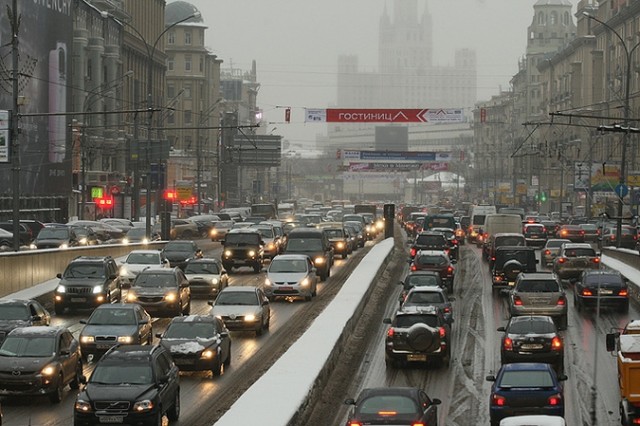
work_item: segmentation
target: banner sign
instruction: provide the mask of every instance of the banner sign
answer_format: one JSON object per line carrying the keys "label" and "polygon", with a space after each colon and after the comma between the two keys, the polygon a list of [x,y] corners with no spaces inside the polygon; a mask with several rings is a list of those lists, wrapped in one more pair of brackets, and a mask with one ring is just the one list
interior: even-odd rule
{"label": "banner sign", "polygon": [[10,115],[9,111],[5,110],[0,110],[0,163],[10,163]]}
{"label": "banner sign", "polygon": [[442,162],[447,162],[451,160],[452,156],[451,152],[425,152],[381,151],[362,151],[346,150],[342,152],[342,158],[346,160],[375,161],[400,161],[423,162],[435,161]]}
{"label": "banner sign", "polygon": [[360,123],[459,123],[464,122],[464,115],[462,109],[305,109],[305,122]]}
{"label": "banner sign", "polygon": [[352,162],[344,169],[349,172],[368,171],[382,171],[387,170],[397,172],[421,170],[438,171],[449,171],[449,163],[443,162],[429,162],[425,163],[409,162],[378,162],[366,163],[358,162],[356,163]]}

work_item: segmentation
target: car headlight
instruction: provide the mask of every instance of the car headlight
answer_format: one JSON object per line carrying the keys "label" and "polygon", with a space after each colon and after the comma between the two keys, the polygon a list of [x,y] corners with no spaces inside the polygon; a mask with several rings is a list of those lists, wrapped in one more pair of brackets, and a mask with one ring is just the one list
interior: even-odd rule
{"label": "car headlight", "polygon": [[98,294],[103,292],[103,286],[101,285],[97,285],[99,286],[94,286],[93,289],[92,293],[94,294]]}
{"label": "car headlight", "polygon": [[88,412],[92,411],[91,405],[89,402],[82,400],[78,399],[75,403],[75,410],[77,411],[84,412]]}
{"label": "car headlight", "polygon": [[322,257],[318,257],[314,259],[314,263],[317,265],[320,265],[325,263],[325,259]]}
{"label": "car headlight", "polygon": [[336,245],[337,248],[339,249],[343,249],[344,247],[344,243],[342,242],[338,242]]}
{"label": "car headlight", "polygon": [[172,292],[167,294],[164,297],[165,300],[169,302],[174,302],[177,298],[177,294]]}
{"label": "car headlight", "polygon": [[250,250],[249,249],[248,254],[250,257],[254,257],[256,254],[257,253],[253,250]]}
{"label": "car headlight", "polygon": [[94,336],[91,336],[87,335],[85,336],[81,336],[80,338],[80,342],[83,343],[93,343],[95,340]]}
{"label": "car headlight", "polygon": [[137,300],[137,297],[135,293],[130,290],[129,291],[127,294],[127,298],[126,296],[127,301],[132,302],[133,302]]}
{"label": "car headlight", "polygon": [[218,233],[219,232],[215,229],[213,229],[210,231],[210,235],[212,236],[216,236]]}
{"label": "car headlight", "polygon": [[120,272],[119,272],[121,276],[128,275],[129,273],[128,269],[124,266],[123,265],[120,269]]}
{"label": "car headlight", "polygon": [[215,355],[215,352],[210,349],[205,349],[201,354],[201,358],[206,359],[213,359]]}
{"label": "car headlight", "polygon": [[228,257],[232,256],[232,254],[231,250],[225,250],[224,252],[224,256]]}
{"label": "car headlight", "polygon": [[68,243],[62,243],[59,247],[62,249],[67,249],[69,247]]}
{"label": "car headlight", "polygon": [[365,229],[366,229],[367,232],[370,232],[371,230],[371,226],[369,225],[367,225]]}
{"label": "car headlight", "polygon": [[79,242],[82,245],[86,245],[88,241],[86,237],[84,237],[80,239]]}
{"label": "car headlight", "polygon": [[147,244],[149,243],[149,239],[145,237],[145,238],[142,239],[142,244],[146,245]]}
{"label": "car headlight", "polygon": [[212,277],[211,282],[213,285],[217,285],[219,283],[219,279],[217,278],[213,278]]}
{"label": "car headlight", "polygon": [[133,411],[139,412],[143,412],[152,410],[154,407],[154,403],[150,400],[140,400],[142,401],[137,401],[133,406]]}
{"label": "car headlight", "polygon": [[57,368],[53,365],[48,365],[41,370],[41,374],[44,376],[51,376],[55,374],[57,370]]}
{"label": "car headlight", "polygon": [[131,336],[119,336],[118,338],[118,342],[120,343],[129,344],[133,343],[133,337]]}
{"label": "car headlight", "polygon": [[127,238],[123,238],[122,241],[122,243],[126,245],[129,244],[129,239]]}
{"label": "car headlight", "polygon": [[271,283],[270,279],[266,278],[264,284],[265,286],[270,287],[272,286],[272,281]]}
{"label": "car headlight", "polygon": [[305,287],[310,285],[310,281],[308,277],[305,277],[300,283],[301,286]]}
{"label": "car headlight", "polygon": [[66,287],[64,285],[60,285],[56,288],[56,292],[59,293],[66,293]]}
{"label": "car headlight", "polygon": [[37,246],[33,243],[31,243],[29,247],[31,249],[37,249]]}
{"label": "car headlight", "polygon": [[247,322],[252,322],[256,320],[256,316],[253,314],[249,314],[244,316],[244,321]]}
{"label": "car headlight", "polygon": [[269,243],[267,247],[270,250],[274,250],[276,247],[274,243]]}

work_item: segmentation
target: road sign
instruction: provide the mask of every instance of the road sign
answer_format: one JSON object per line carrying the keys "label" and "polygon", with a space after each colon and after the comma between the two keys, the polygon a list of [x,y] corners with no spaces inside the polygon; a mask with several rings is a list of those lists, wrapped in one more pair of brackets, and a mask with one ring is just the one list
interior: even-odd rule
{"label": "road sign", "polygon": [[463,109],[430,109],[328,109],[324,110],[320,109],[308,109],[305,114],[305,121],[309,122],[376,123],[459,123],[464,121]]}
{"label": "road sign", "polygon": [[618,184],[615,188],[615,192],[618,196],[623,198],[628,195],[629,191],[629,187],[623,184]]}

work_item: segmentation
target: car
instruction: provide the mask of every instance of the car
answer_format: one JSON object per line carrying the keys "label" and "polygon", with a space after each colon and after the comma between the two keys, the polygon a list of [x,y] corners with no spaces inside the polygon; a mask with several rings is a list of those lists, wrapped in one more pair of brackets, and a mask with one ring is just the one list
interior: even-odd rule
{"label": "car", "polygon": [[448,368],[451,360],[451,329],[440,309],[434,306],[419,307],[415,306],[398,311],[393,318],[385,318],[382,323],[389,324],[385,339],[385,363],[388,368],[396,368],[412,362],[418,362],[425,363],[435,361],[440,365]]}
{"label": "car", "polygon": [[629,309],[629,297],[628,280],[620,272],[613,270],[584,270],[578,279],[575,283],[574,292],[574,304],[578,312],[587,307],[591,307],[595,308],[599,305],[602,307],[613,307],[623,313],[628,313]]}
{"label": "car", "polygon": [[542,220],[540,223],[544,226],[547,231],[547,239],[557,238],[556,237],[557,233],[561,225],[557,222],[552,220]]}
{"label": "car", "polygon": [[357,399],[347,398],[344,403],[353,407],[349,411],[347,425],[351,426],[362,425],[412,425],[436,426],[438,422],[438,413],[437,406],[442,403],[438,398],[431,399],[423,390],[413,387],[380,387],[378,388],[366,388],[361,391]]}
{"label": "car", "polygon": [[[22,223],[18,223],[20,245],[24,246],[29,245],[33,238],[32,232],[30,228]],[[5,222],[0,222],[0,229],[3,229],[9,232],[13,232],[13,223],[9,221]]]}
{"label": "car", "polygon": [[191,306],[191,292],[188,279],[180,268],[175,267],[167,269],[152,269],[141,271],[138,275],[127,293],[126,302],[139,304],[154,317],[171,317],[190,314]]}
{"label": "car", "polygon": [[515,283],[516,279],[521,272],[537,272],[536,264],[538,263],[534,247],[518,246],[501,246],[496,248],[494,255],[493,264],[491,269],[492,277],[492,289],[511,288]]}
{"label": "car", "polygon": [[276,256],[271,262],[267,270],[267,274],[264,285],[264,293],[271,302],[277,297],[301,297],[306,301],[311,301],[313,297],[317,295],[317,288],[318,278],[316,274],[316,269],[308,256],[295,254],[286,254]]}
{"label": "car", "polygon": [[354,236],[355,241],[354,250],[364,247],[366,241],[366,237],[364,231],[360,222],[352,221],[343,222],[345,228],[351,232]]}
{"label": "car", "polygon": [[300,254],[309,256],[312,260],[317,271],[317,273],[321,281],[326,281],[330,274],[334,259],[334,253],[327,233],[323,230],[315,228],[296,228],[289,233],[284,251],[284,254]]}
{"label": "car", "polygon": [[457,260],[459,256],[459,241],[454,230],[455,229],[448,228],[438,227],[431,228],[431,232],[438,232],[442,233],[445,237],[447,242],[447,252],[450,258]]}
{"label": "car", "polygon": [[108,241],[119,242],[123,238],[126,233],[119,228],[117,228],[107,223],[102,222],[98,221],[84,220],[74,220],[76,221],[71,221],[66,225],[73,226],[85,226],[90,228],[99,235],[100,240],[104,242]]}
{"label": "car", "polygon": [[558,277],[554,274],[549,272],[536,272],[534,273],[521,273],[518,277],[513,287],[509,293],[508,307],[511,316],[534,315],[547,315],[552,317],[558,322],[558,328],[563,330],[567,328],[568,316],[567,307],[568,309],[567,296]]}
{"label": "car", "polygon": [[600,231],[597,225],[593,223],[587,223],[578,225],[584,230],[585,234],[584,235],[585,242],[597,242],[600,235]]}
{"label": "car", "polygon": [[552,265],[560,250],[562,244],[567,243],[571,243],[571,241],[567,239],[561,239],[551,238],[547,240],[547,241],[541,251],[541,261],[544,266],[548,266]]}
{"label": "car", "polygon": [[556,238],[568,239],[572,242],[577,243],[581,243],[585,242],[585,231],[578,225],[572,225],[564,224],[566,225],[561,225],[556,234]]}
{"label": "car", "polygon": [[[0,251],[4,251],[9,249],[13,247],[13,234],[10,232],[3,229],[0,229]],[[35,248],[35,246],[30,246],[31,249]]]}
{"label": "car", "polygon": [[331,245],[333,249],[334,255],[340,255],[342,259],[346,259],[353,250],[352,243],[347,233],[342,226],[338,227],[329,227],[324,229],[329,239]]}
{"label": "car", "polygon": [[165,246],[162,251],[163,256],[170,261],[170,267],[184,267],[188,261],[192,259],[201,258],[203,257],[203,252],[194,241],[169,241]]}
{"label": "car", "polygon": [[65,249],[71,247],[79,246],[79,237],[77,236],[73,227],[63,225],[61,226],[46,226],[40,230],[36,238],[31,242],[30,247],[32,249],[48,249],[52,248],[59,249]]}
{"label": "car", "polygon": [[281,247],[280,249],[281,241],[280,236],[277,236],[272,225],[266,224],[253,224],[249,229],[253,229],[257,230],[260,234],[263,242],[263,254],[264,258],[271,259],[281,252]]}
{"label": "car", "polygon": [[134,227],[134,225],[129,219],[119,218],[103,218],[98,221],[107,224],[119,229],[126,234],[130,229]]}
{"label": "car", "polygon": [[0,299],[0,342],[4,339],[9,332],[14,329],[19,327],[38,326],[50,326],[51,316],[42,304],[36,300],[32,299]]}
{"label": "car", "polygon": [[520,233],[497,233],[490,235],[486,245],[487,249],[486,257],[489,263],[489,269],[492,269],[496,260],[496,251],[499,247],[506,246],[514,247],[515,246],[526,246],[526,239],[524,235]]}
{"label": "car", "polygon": [[568,378],[564,375],[557,375],[549,363],[512,363],[503,365],[496,375],[487,375],[486,380],[492,383],[489,404],[490,422],[491,426],[499,426],[501,420],[507,417],[523,414],[536,413],[564,417],[564,390],[561,382]]}
{"label": "car", "polygon": [[424,250],[443,251],[448,252],[449,246],[447,238],[443,233],[435,231],[423,231],[418,234],[414,240],[410,249],[410,254],[411,258],[415,258],[419,250]]}
{"label": "car", "polygon": [[188,279],[192,297],[197,296],[204,296],[208,298],[213,297],[214,299],[221,290],[228,286],[229,277],[220,260],[209,258],[202,258],[200,259],[193,259],[188,262],[184,269],[185,275]]}
{"label": "car", "polygon": [[152,323],[150,315],[138,304],[110,304],[97,307],[87,320],[79,320],[84,326],[79,335],[80,346],[83,359],[91,361],[116,345],[150,345],[153,341]]}
{"label": "car", "polygon": [[225,240],[220,240],[223,246],[222,257],[222,262],[225,269],[230,273],[232,272],[234,267],[250,266],[257,274],[261,270],[264,258],[264,247],[265,243],[259,230],[248,227],[241,229],[231,229],[226,235]]}
{"label": "car", "polygon": [[125,244],[131,244],[140,243],[145,245],[152,241],[160,241],[160,236],[158,232],[153,232],[150,238],[147,237],[145,227],[132,227],[126,234],[122,241],[124,245]]}
{"label": "car", "polygon": [[213,376],[219,376],[223,374],[224,368],[231,365],[231,339],[228,330],[221,319],[208,315],[190,315],[173,318],[163,333],[157,335],[160,339],[159,344],[167,350],[175,363],[181,371],[211,371]]}
{"label": "car", "polygon": [[533,425],[538,426],[566,426],[566,422],[563,418],[559,416],[539,415],[523,415],[521,416],[515,416],[504,418],[499,424],[499,426],[529,426]]}
{"label": "car", "polygon": [[401,305],[407,293],[414,287],[429,286],[435,286],[439,288],[446,289],[446,284],[443,283],[439,273],[435,271],[417,271],[413,272],[409,272],[402,281],[399,282],[403,287],[399,296],[399,304]]}
{"label": "car", "polygon": [[600,257],[589,243],[564,243],[560,248],[558,254],[553,263],[553,271],[562,279],[568,279],[573,280],[579,277],[582,272],[587,269],[600,269]]}
{"label": "car", "polygon": [[175,219],[171,221],[171,226],[169,234],[171,240],[180,240],[184,239],[189,240],[189,239],[199,237],[202,233],[195,222],[190,220],[182,219]]}
{"label": "car", "polygon": [[[619,247],[630,249],[634,249],[638,240],[637,228],[627,225],[622,225],[621,230],[621,240]],[[598,245],[600,249],[611,246],[617,247],[617,227],[604,227],[598,240]]]}
{"label": "car", "polygon": [[537,223],[525,223],[523,226],[523,234],[526,240],[526,245],[528,246],[541,247],[545,245],[547,238],[547,231],[544,225]]}
{"label": "car", "polygon": [[410,270],[411,272],[428,270],[426,271],[435,271],[439,273],[442,281],[446,286],[447,290],[452,294],[455,275],[455,270],[453,266],[455,262],[449,258],[445,251],[438,250],[419,250],[414,259],[410,261]]}
{"label": "car", "polygon": [[160,425],[165,413],[170,421],[178,421],[180,412],[180,393],[179,370],[166,349],[160,345],[150,346],[128,345],[114,347],[105,353],[97,363],[88,381],[83,379],[86,384],[76,398],[74,406],[74,426],[101,424],[105,422],[152,425]]}
{"label": "car", "polygon": [[170,268],[170,261],[164,257],[164,252],[157,250],[132,250],[127,256],[119,268],[119,273],[122,280],[122,285],[128,287],[132,284],[136,276],[143,270],[152,269]]}
{"label": "car", "polygon": [[98,234],[94,232],[91,228],[84,226],[75,226],[71,226],[71,227],[75,233],[78,240],[78,245],[83,246],[89,246],[101,244]]}
{"label": "car", "polygon": [[0,346],[0,395],[9,396],[28,396],[47,395],[51,403],[59,403],[63,398],[66,385],[75,390],[79,388],[83,371],[80,349],[78,342],[67,328],[63,327],[35,326],[33,327],[19,327],[9,332]]}
{"label": "car", "polygon": [[112,303],[119,302],[122,298],[122,281],[118,273],[118,268],[114,259],[110,256],[79,256],[70,262],[63,273],[58,273],[57,276],[60,280],[54,291],[54,310],[57,315],[61,314],[67,309],[92,309],[104,303]]}
{"label": "car", "polygon": [[453,306],[452,302],[455,301],[455,297],[449,297],[446,291],[436,286],[418,286],[409,290],[401,304],[400,308],[401,310],[413,306],[435,306],[441,309],[446,322],[451,325],[454,321],[453,316]]}
{"label": "car", "polygon": [[209,234],[211,241],[218,241],[223,240],[226,236],[227,232],[234,226],[234,221],[230,220],[220,220],[212,223],[213,225],[210,230]]}
{"label": "car", "polygon": [[234,331],[254,331],[257,337],[261,335],[268,330],[270,325],[270,315],[271,311],[268,299],[263,290],[255,286],[230,286],[221,291],[213,302],[208,302],[212,306],[211,315],[220,318],[228,329]]}
{"label": "car", "polygon": [[506,326],[496,329],[504,334],[501,340],[501,364],[517,362],[543,362],[551,364],[559,375],[564,369],[564,343],[552,318],[548,316],[536,315],[512,317]]}

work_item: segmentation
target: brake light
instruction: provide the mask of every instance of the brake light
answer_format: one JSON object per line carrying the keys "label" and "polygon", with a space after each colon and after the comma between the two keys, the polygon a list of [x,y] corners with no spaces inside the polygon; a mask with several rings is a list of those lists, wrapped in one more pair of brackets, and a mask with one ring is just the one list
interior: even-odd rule
{"label": "brake light", "polygon": [[584,229],[583,231],[582,229],[580,232],[580,236],[581,234],[583,236],[585,233]]}
{"label": "brake light", "polygon": [[548,250],[545,250],[544,254],[546,255],[550,255],[551,254],[550,250],[546,249]]}
{"label": "brake light", "polygon": [[543,233],[546,233],[547,231],[546,227],[543,227],[542,230]]}
{"label": "brake light", "polygon": [[511,338],[507,337],[503,340],[503,349],[507,351],[512,351],[513,349],[513,342]]}
{"label": "brake light", "polygon": [[410,253],[411,256],[414,257],[416,256],[417,252],[416,248],[411,248]]}
{"label": "brake light", "polygon": [[567,232],[569,231],[564,230],[560,231],[560,232],[562,236],[565,236],[569,233]]}
{"label": "brake light", "polygon": [[451,308],[450,307],[446,307],[443,309],[444,313],[449,313],[451,312]]}
{"label": "brake light", "polygon": [[597,258],[593,258],[593,262],[595,263],[599,263],[600,262],[600,258],[596,257]]}
{"label": "brake light", "polygon": [[582,296],[589,296],[587,297],[593,296],[593,292],[589,289],[586,289],[586,288],[582,290]]}
{"label": "brake light", "polygon": [[425,424],[421,422],[416,422],[418,423],[412,423],[412,425],[410,426],[425,426]]}
{"label": "brake light", "polygon": [[562,306],[566,305],[566,300],[565,296],[561,296],[558,298],[557,305],[558,306]]}
{"label": "brake light", "polygon": [[439,337],[442,338],[446,337],[446,331],[444,327],[439,327]]}
{"label": "brake light", "polygon": [[492,395],[492,405],[501,406],[505,406],[506,404],[506,398],[502,396],[493,394],[495,395]]}
{"label": "brake light", "polygon": [[628,290],[626,289],[621,289],[618,294],[620,296],[622,296],[627,297],[628,295]]}
{"label": "brake light", "polygon": [[551,346],[552,350],[561,350],[562,348],[562,340],[557,336],[552,339]]}
{"label": "brake light", "polygon": [[392,338],[394,335],[394,330],[392,327],[388,329],[387,333],[387,337]]}
{"label": "brake light", "polygon": [[564,263],[568,260],[567,259],[563,257],[559,257],[561,258],[558,258],[558,262],[560,263]]}
{"label": "brake light", "polygon": [[615,240],[615,236],[613,233],[610,237],[610,240],[613,240],[611,241]]}
{"label": "brake light", "polygon": [[633,424],[636,424],[640,425],[640,418],[634,418],[632,421]]}
{"label": "brake light", "polygon": [[491,258],[491,261],[495,261],[496,259],[495,255],[494,257],[493,255]]}
{"label": "brake light", "polygon": [[412,270],[410,271],[417,271],[417,266],[414,264],[412,264],[410,269]]}
{"label": "brake light", "polygon": [[378,411],[378,413],[377,414],[381,416],[396,416],[397,414],[397,412],[395,411]]}
{"label": "brake light", "polygon": [[457,245],[458,243],[459,242],[455,239],[453,239],[452,242],[454,245]]}
{"label": "brake light", "polygon": [[520,297],[519,296],[515,296],[514,299],[514,305],[517,306],[523,306],[523,303]]}
{"label": "brake light", "polygon": [[348,423],[348,426],[362,426],[362,423],[361,423],[357,421],[352,421]]}
{"label": "brake light", "polygon": [[449,266],[447,269],[447,271],[449,274],[453,273],[453,267]]}
{"label": "brake light", "polygon": [[553,395],[548,398],[548,404],[552,406],[556,406],[561,404],[562,400],[562,398],[560,394],[555,394],[557,395]]}

